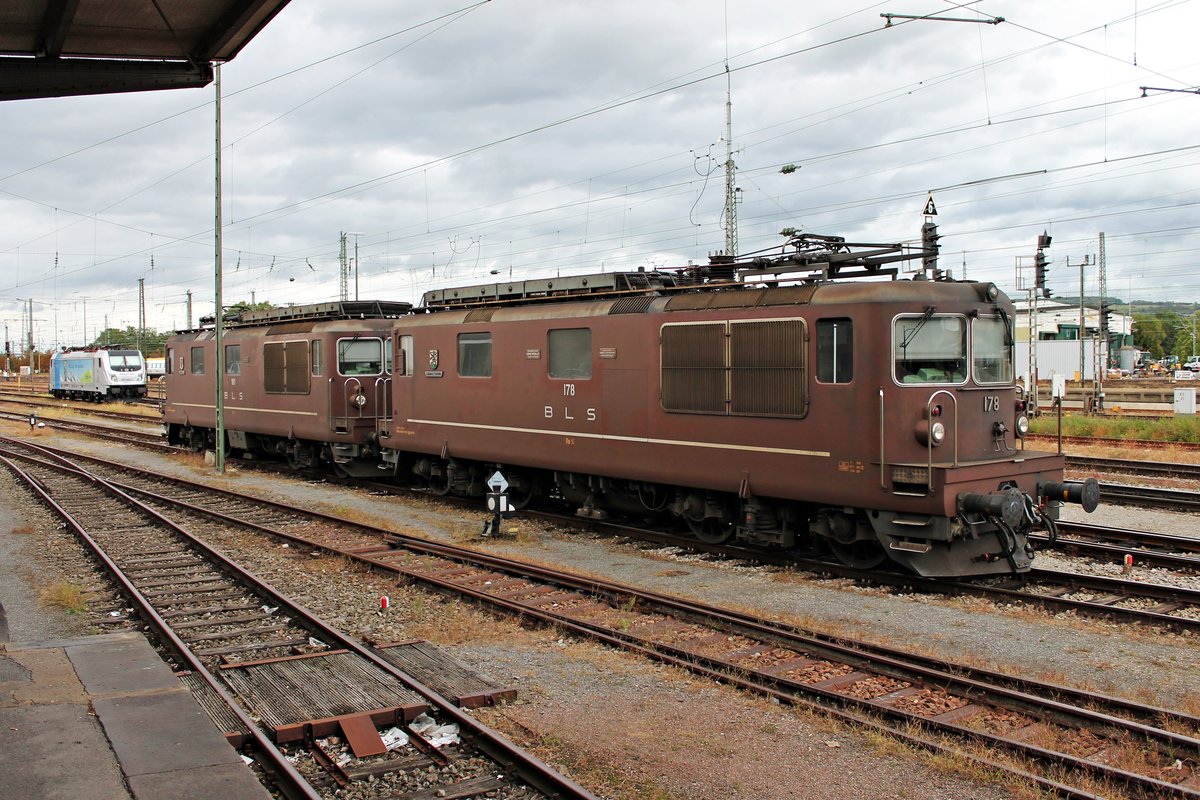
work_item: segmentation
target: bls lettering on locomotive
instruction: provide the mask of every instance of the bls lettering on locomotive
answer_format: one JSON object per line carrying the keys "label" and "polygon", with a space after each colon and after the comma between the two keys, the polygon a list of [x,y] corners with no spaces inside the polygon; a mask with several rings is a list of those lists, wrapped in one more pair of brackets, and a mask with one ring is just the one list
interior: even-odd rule
{"label": "bls lettering on locomotive", "polygon": [[582,414],[582,416],[578,416],[580,412],[574,411],[568,407],[562,407],[560,410],[548,405],[544,407],[544,419],[551,419],[559,418],[564,420],[573,421],[580,418],[588,422],[595,422],[598,418],[598,413],[596,408],[587,408]]}

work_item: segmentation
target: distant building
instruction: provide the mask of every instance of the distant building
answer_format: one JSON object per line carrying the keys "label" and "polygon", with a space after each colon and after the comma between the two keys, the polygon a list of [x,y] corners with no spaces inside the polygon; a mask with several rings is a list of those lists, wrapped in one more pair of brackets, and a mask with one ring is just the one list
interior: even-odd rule
{"label": "distant building", "polygon": [[[1039,380],[1049,380],[1052,375],[1061,374],[1071,381],[1080,377],[1081,369],[1080,351],[1082,346],[1082,380],[1094,380],[1097,366],[1097,347],[1099,343],[1100,311],[1085,304],[1084,310],[1082,343],[1080,335],[1080,306],[1046,298],[1037,303],[1037,371]],[[1016,343],[1016,372],[1028,386],[1030,366],[1030,346],[1032,322],[1029,304],[1026,300],[1014,300],[1016,315],[1014,335]],[[1121,346],[1132,343],[1132,317],[1118,313],[1114,305],[1109,312],[1107,348],[1099,348],[1107,357],[1103,366],[1115,365]]]}

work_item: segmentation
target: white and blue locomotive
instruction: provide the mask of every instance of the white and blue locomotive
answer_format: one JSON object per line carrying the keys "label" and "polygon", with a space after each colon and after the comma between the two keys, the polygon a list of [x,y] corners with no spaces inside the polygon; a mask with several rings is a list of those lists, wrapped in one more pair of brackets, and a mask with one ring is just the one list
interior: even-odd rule
{"label": "white and blue locomotive", "polygon": [[54,397],[98,401],[140,398],[147,395],[147,382],[145,362],[139,350],[119,348],[86,348],[57,352],[51,357],[50,392]]}

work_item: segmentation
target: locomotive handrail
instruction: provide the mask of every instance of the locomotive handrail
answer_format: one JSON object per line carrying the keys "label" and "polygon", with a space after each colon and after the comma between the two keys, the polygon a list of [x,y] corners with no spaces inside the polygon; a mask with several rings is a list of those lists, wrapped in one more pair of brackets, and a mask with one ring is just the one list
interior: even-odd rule
{"label": "locomotive handrail", "polygon": [[357,384],[358,388],[357,394],[364,394],[362,382],[356,377],[350,377],[344,382],[343,386],[347,391],[346,401],[348,406],[346,416],[348,420],[350,416],[350,410],[349,406],[354,406],[357,412],[357,419],[363,419],[363,407],[356,404],[350,401],[348,390],[352,383]]}
{"label": "locomotive handrail", "polygon": [[879,408],[880,412],[879,421],[880,443],[880,454],[881,488],[887,492],[885,451],[884,390],[881,385],[879,388]]}
{"label": "locomotive handrail", "polygon": [[[375,416],[377,420],[387,419],[391,416],[389,407],[390,403],[390,392],[389,387],[392,381],[391,377],[381,376],[375,380]],[[380,430],[378,422],[375,430]]]}
{"label": "locomotive handrail", "polygon": [[335,431],[335,426],[332,399],[332,392],[333,376],[327,378],[327,394],[325,406],[328,412],[328,427],[330,431]]}
{"label": "locomotive handrail", "polygon": [[[939,395],[944,394],[951,398],[953,402],[954,425],[953,432],[954,457],[952,466],[958,467],[958,438],[957,431],[958,413],[956,396],[947,390],[943,389],[933,393],[927,400],[926,416],[932,427],[932,408],[933,400]],[[933,492],[932,467],[932,456],[933,438],[930,434],[927,438],[927,491]]]}

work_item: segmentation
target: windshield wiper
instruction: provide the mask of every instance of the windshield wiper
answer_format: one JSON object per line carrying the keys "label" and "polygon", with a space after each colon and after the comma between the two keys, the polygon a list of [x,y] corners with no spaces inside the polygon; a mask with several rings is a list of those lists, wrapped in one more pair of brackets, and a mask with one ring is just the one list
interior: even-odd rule
{"label": "windshield wiper", "polygon": [[906,333],[901,343],[901,348],[906,352],[907,348],[911,342],[932,316],[935,310],[935,306],[928,306],[923,308],[923,315],[916,325]]}
{"label": "windshield wiper", "polygon": [[1004,307],[996,306],[997,311],[1003,320],[1005,328],[1005,340],[1004,344],[1011,347],[1014,343],[1014,337],[1012,327],[1012,323]]}

